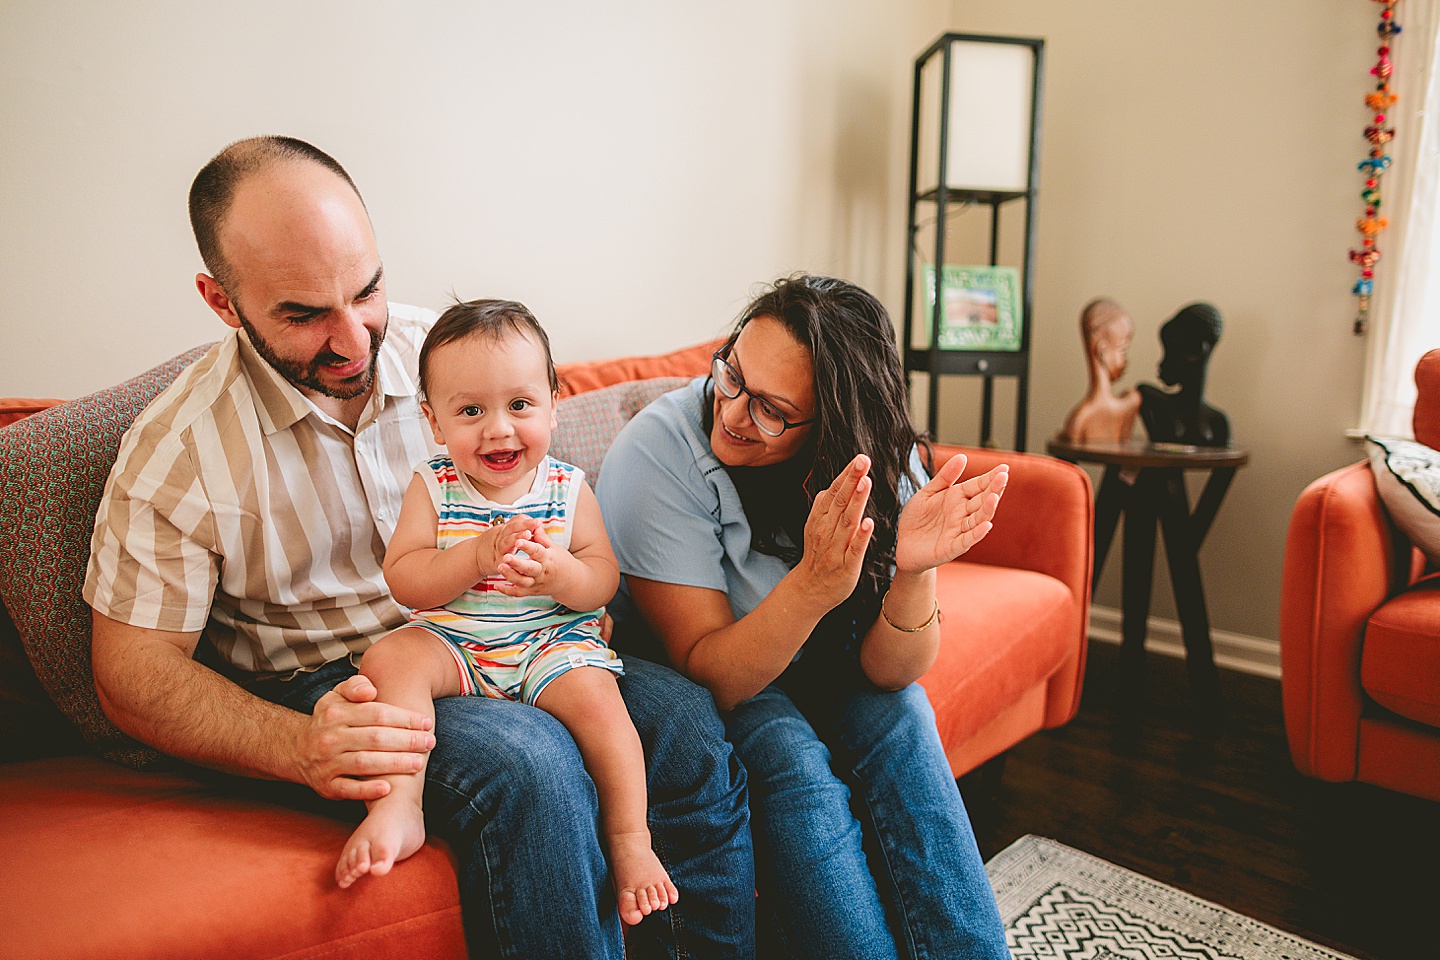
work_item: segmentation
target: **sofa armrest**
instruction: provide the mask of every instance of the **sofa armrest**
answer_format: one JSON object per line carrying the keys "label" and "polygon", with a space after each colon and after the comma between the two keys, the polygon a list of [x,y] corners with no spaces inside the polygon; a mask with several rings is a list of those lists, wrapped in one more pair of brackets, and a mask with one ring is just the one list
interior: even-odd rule
{"label": "sofa armrest", "polygon": [[934,444],[936,469],[957,452],[968,456],[965,477],[981,474],[1002,463],[1010,465],[1010,479],[995,518],[995,529],[960,560],[1046,573],[1068,585],[1078,600],[1088,607],[1093,557],[1093,506],[1090,480],[1083,470],[1068,462],[1042,455]]}
{"label": "sofa armrest", "polygon": [[1365,702],[1360,680],[1361,644],[1368,619],[1396,588],[1409,580],[1411,555],[1408,543],[1398,537],[1382,507],[1368,463],[1360,462],[1320,477],[1301,493],[1291,517],[1283,565],[1279,632],[1285,725],[1294,764],[1301,772],[1324,780],[1347,781],[1355,778],[1360,716]]}
{"label": "sofa armrest", "polygon": [[1088,475],[1077,465],[1044,455],[940,444],[933,444],[935,469],[956,453],[964,453],[968,459],[964,477],[979,475],[1002,463],[1010,465],[1009,481],[996,515],[993,531],[957,561],[1034,571],[1051,576],[1068,587],[1076,605],[1076,631],[1072,641],[1075,653],[1048,682],[1045,727],[1055,727],[1069,721],[1079,708],[1087,641],[1094,547],[1092,489]]}

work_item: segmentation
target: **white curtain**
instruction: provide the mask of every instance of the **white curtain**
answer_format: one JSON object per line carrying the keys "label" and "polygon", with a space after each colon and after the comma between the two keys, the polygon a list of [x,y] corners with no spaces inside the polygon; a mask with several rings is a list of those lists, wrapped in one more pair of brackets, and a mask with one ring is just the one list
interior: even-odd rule
{"label": "white curtain", "polygon": [[1401,98],[1387,114],[1397,132],[1392,147],[1393,165],[1382,180],[1383,204],[1378,215],[1390,218],[1390,230],[1379,235],[1377,245],[1386,256],[1377,266],[1361,423],[1364,432],[1388,436],[1410,436],[1415,392],[1413,377],[1414,365],[1427,350],[1440,346],[1440,73],[1435,60],[1440,51],[1440,0],[1404,0],[1394,8],[1403,30],[1392,45],[1395,70],[1391,89]]}

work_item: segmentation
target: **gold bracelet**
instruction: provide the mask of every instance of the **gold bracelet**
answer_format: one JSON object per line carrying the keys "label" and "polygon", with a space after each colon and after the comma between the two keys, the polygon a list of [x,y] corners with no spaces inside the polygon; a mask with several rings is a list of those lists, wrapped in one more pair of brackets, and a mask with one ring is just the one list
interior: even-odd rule
{"label": "gold bracelet", "polygon": [[916,627],[902,627],[889,618],[886,608],[889,592],[888,588],[882,598],[882,606],[881,611],[882,617],[890,627],[900,632],[913,633],[921,632],[936,623],[939,618],[940,610],[938,598],[935,602],[934,610],[927,621]]}

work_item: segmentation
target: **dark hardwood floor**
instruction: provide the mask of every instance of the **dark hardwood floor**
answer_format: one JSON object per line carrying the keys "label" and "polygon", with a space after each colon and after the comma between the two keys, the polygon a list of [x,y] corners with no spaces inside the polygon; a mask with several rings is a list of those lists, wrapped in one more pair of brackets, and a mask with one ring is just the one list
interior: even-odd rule
{"label": "dark hardwood floor", "polygon": [[986,859],[1027,833],[1048,837],[1363,960],[1402,960],[1440,957],[1440,804],[1357,783],[1332,784],[1301,777],[1291,764],[1285,739],[1278,681],[1222,670],[1220,711],[1204,711],[1192,703],[1182,661],[1151,654],[1139,688],[1122,685],[1118,647],[1092,642],[1080,714],[1066,726],[1033,736],[1006,755],[998,782],[983,768],[959,781]]}

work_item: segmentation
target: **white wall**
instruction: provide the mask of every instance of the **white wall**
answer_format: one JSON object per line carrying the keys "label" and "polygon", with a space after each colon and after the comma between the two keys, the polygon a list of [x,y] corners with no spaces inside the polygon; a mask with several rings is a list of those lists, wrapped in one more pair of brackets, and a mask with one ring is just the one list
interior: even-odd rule
{"label": "white wall", "polygon": [[[1236,443],[1252,451],[1251,465],[1239,472],[1200,556],[1213,627],[1254,636],[1276,638],[1284,538],[1295,499],[1309,481],[1362,455],[1343,432],[1356,424],[1366,341],[1351,335],[1353,270],[1345,254],[1358,240],[1353,223],[1362,212],[1357,162],[1366,155],[1364,94],[1371,88],[1378,6],[1346,0],[1213,0],[1203,3],[1157,3],[1138,0],[954,0],[950,30],[1047,38],[1029,430],[1034,449],[1055,433],[1087,385],[1077,326],[1080,308],[1094,296],[1111,295],[1127,307],[1138,325],[1125,382],[1157,381],[1158,327],[1180,307],[1200,298],[1221,307],[1226,327],[1209,366],[1208,400],[1228,413]],[[1116,538],[1097,602],[1119,607],[1119,542]],[[1152,613],[1175,616],[1160,550]],[[975,432],[973,411],[955,390],[951,430]]]}
{"label": "white wall", "polygon": [[185,196],[193,173],[226,142],[258,133],[282,132],[310,140],[346,165],[365,196],[376,227],[393,299],[436,306],[454,294],[522,298],[548,326],[560,360],[654,352],[711,338],[739,311],[755,283],[801,268],[839,273],[888,294],[900,270],[911,57],[941,31],[943,0],[733,0],[724,4],[542,0],[534,3],[254,2],[242,4],[165,0],[134,4],[0,0],[0,379],[0,395],[69,397],[104,387],[222,332],[192,288],[199,262],[186,220]]}

